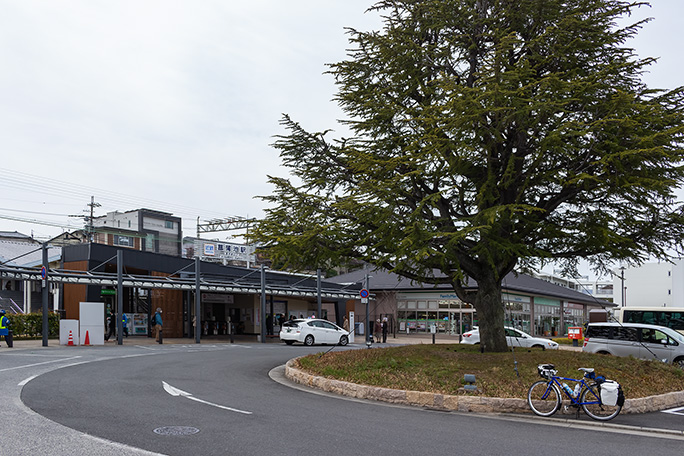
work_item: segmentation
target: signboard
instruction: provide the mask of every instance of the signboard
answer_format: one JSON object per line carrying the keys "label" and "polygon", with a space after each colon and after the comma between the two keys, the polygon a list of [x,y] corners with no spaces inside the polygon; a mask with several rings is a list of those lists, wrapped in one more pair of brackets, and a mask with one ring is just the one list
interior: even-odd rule
{"label": "signboard", "polygon": [[202,252],[202,255],[224,260],[229,260],[251,262],[255,262],[255,247],[253,246],[230,243],[222,243],[214,241],[210,242],[201,240],[195,240],[195,252]]}
{"label": "signboard", "polygon": [[213,303],[234,304],[234,295],[223,294],[207,293],[201,293],[201,301],[208,303]]}

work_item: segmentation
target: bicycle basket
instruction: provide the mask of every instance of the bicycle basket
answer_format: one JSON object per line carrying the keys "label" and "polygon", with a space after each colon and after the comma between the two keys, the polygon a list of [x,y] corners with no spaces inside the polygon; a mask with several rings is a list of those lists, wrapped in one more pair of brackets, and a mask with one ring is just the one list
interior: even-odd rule
{"label": "bicycle basket", "polygon": [[546,379],[548,379],[553,376],[557,373],[557,370],[555,370],[555,365],[551,364],[542,364],[538,365],[538,372],[540,376]]}

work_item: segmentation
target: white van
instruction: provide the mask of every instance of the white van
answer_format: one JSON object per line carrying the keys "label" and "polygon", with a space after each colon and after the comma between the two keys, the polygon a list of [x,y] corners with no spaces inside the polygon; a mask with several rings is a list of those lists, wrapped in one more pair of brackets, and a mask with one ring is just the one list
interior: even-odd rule
{"label": "white van", "polygon": [[618,356],[630,356],[643,359],[658,359],[668,363],[673,363],[684,370],[684,336],[675,330],[665,327],[656,325],[632,323],[589,323],[586,330],[583,351],[591,353],[608,354]]}

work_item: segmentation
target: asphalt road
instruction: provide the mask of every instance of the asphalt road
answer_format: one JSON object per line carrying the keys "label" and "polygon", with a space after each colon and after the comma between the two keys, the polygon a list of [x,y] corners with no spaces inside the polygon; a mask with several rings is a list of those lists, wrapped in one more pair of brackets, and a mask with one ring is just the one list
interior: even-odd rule
{"label": "asphalt road", "polygon": [[[488,416],[435,411],[341,398],[290,384],[282,378],[282,365],[292,357],[328,349],[276,344],[202,344],[198,345],[172,345],[44,348],[31,350],[0,351],[0,383],[8,413],[3,417],[1,455],[136,455],[141,454],[188,455],[374,455],[462,454],[467,455],[575,455],[588,452],[605,456],[639,453],[680,455],[684,446],[684,414],[621,415],[606,426],[584,417],[579,420],[502,415]],[[673,432],[643,430],[638,427],[656,424]]]}

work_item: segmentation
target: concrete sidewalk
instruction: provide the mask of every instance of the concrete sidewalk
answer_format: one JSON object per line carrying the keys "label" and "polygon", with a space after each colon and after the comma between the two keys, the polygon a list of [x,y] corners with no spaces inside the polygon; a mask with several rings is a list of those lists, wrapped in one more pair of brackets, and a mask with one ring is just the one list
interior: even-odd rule
{"label": "concrete sidewalk", "polygon": [[[433,344],[432,334],[413,334],[400,334],[388,336],[386,344],[374,342],[372,346],[377,347],[400,345],[425,344]],[[142,336],[130,336],[123,339],[123,345],[150,345],[157,344],[154,337]],[[230,336],[203,336],[200,341],[201,344],[231,344]],[[42,339],[32,340],[18,340],[14,339],[14,348],[37,348],[42,347]],[[253,344],[259,342],[259,337],[255,335],[234,335],[232,343],[241,344]],[[459,337],[443,334],[436,334],[434,340],[435,344],[459,344]],[[170,345],[177,344],[186,345],[195,344],[195,338],[164,338],[163,342]],[[353,345],[365,345],[365,335],[355,335]],[[581,351],[582,346],[574,347],[569,344],[561,344],[559,349],[577,351]],[[111,339],[102,346],[92,346],[95,347],[112,347],[118,345],[116,339]],[[282,343],[277,336],[268,336],[265,343]],[[54,347],[60,347],[58,339],[49,339],[47,348]],[[0,351],[7,349],[4,339],[0,344]]]}

